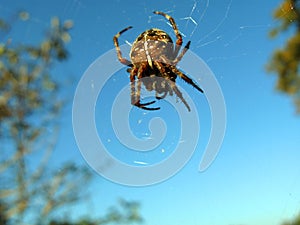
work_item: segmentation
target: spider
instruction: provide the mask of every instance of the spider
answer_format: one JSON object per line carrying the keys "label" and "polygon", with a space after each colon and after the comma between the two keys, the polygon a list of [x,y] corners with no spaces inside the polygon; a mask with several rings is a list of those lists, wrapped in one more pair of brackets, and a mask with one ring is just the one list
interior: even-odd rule
{"label": "spider", "polygon": [[[198,90],[203,93],[203,90],[190,78],[176,68],[177,63],[180,61],[189,48],[191,42],[189,41],[179,55],[179,52],[183,41],[181,35],[173,18],[167,14],[157,11],[152,12],[155,14],[164,16],[171,24],[177,38],[175,47],[171,38],[165,31],[154,28],[147,30],[138,36],[132,45],[130,52],[130,61],[123,57],[119,46],[118,39],[122,33],[132,28],[132,26],[127,27],[115,35],[113,39],[117,54],[118,60],[123,64],[128,66],[127,72],[130,72],[131,92],[131,104],[146,110],[159,110],[161,107],[148,107],[157,101],[152,101],[145,103],[141,103],[140,99],[142,82],[148,91],[154,90],[156,93],[155,95],[157,100],[165,98],[168,94],[172,96],[173,92],[178,96],[190,112],[190,107],[184,98],[182,94],[176,85],[175,81],[178,76]],[[136,82],[136,77],[137,79],[137,85]]]}

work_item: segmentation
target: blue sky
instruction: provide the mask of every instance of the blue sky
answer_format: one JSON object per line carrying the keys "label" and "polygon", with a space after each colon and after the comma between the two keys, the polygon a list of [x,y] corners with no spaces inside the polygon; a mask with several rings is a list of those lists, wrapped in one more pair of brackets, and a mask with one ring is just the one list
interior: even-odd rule
{"label": "blue sky", "polygon": [[[209,107],[204,97],[189,86],[177,81],[190,95],[200,113],[201,131],[196,151],[192,158],[180,172],[163,183],[137,188],[120,185],[109,181],[97,175],[90,189],[92,194],[87,207],[91,214],[96,214],[114,204],[119,196],[128,200],[135,200],[141,203],[141,213],[147,225],[160,224],[170,225],[189,224],[226,225],[242,224],[249,225],[272,225],[297,215],[300,210],[300,169],[299,165],[300,151],[299,116],[297,117],[291,99],[275,91],[276,77],[265,72],[265,66],[275,48],[281,46],[287,35],[274,40],[268,39],[268,31],[277,24],[272,20],[272,12],[279,4],[280,0],[270,0],[266,1],[254,0],[250,2],[233,0],[218,1],[214,0],[163,1],[121,1],[113,0],[108,2],[71,0],[62,1],[43,1],[31,0],[26,3],[8,2],[0,2],[0,13],[7,16],[17,9],[26,9],[32,17],[26,24],[19,27],[15,38],[22,40],[18,32],[22,31],[22,38],[34,42],[49,25],[50,18],[55,15],[63,19],[71,19],[75,22],[72,33],[72,42],[68,45],[72,57],[66,65],[60,66],[56,71],[73,79],[74,83],[66,91],[69,98],[73,98],[77,84],[88,67],[101,55],[114,48],[112,38],[120,30],[130,25],[134,27],[120,38],[120,43],[131,42],[143,31],[152,27],[159,27],[174,36],[171,29],[162,17],[152,14],[154,10],[166,11],[175,18],[179,28],[184,35],[184,43],[191,39],[191,50],[204,60],[215,75],[223,91],[227,110],[227,128],[223,144],[215,161],[206,171],[199,173],[198,166],[209,137],[210,125]],[[76,144],[72,128],[72,111],[71,104],[64,110],[61,134],[54,157],[57,162],[71,160],[81,164],[85,163]],[[156,116],[167,116],[166,123],[172,126],[167,130],[170,140],[179,136],[172,129],[174,119],[165,109],[160,112],[152,112]],[[134,109],[130,118],[136,136],[146,132],[147,123],[138,128],[133,123],[141,117],[142,113]],[[128,77],[124,68],[115,75],[116,83],[111,90],[115,92],[120,85],[126,85]],[[126,154],[126,148],[120,146],[123,152],[118,154],[119,148],[115,147],[112,150],[120,160],[133,161],[135,156]],[[102,113],[111,104],[109,100],[102,102],[97,103],[96,113]],[[157,154],[148,156],[150,162],[160,159]],[[98,132],[106,133],[106,129],[98,125]],[[172,152],[172,144],[166,144],[165,149]],[[197,24],[185,19],[191,15]],[[95,118],[101,125],[101,118]]]}

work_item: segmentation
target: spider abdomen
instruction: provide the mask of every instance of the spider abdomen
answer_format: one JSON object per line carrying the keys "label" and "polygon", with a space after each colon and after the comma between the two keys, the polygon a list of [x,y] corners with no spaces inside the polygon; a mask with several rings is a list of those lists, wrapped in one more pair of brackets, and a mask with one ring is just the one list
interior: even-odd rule
{"label": "spider abdomen", "polygon": [[[170,63],[169,61],[173,60],[174,56],[173,55],[173,42],[169,35],[165,32],[161,30],[157,29],[151,29],[146,31],[139,35],[133,44],[130,52],[130,56],[132,63],[136,66],[143,62],[148,62],[151,68],[154,61],[158,61],[166,63]],[[168,60],[168,62],[165,61]]]}
{"label": "spider abdomen", "polygon": [[127,27],[116,34],[113,38],[114,44],[116,48],[118,59],[122,64],[131,67],[126,71],[130,73],[131,99],[131,104],[146,110],[157,110],[161,107],[148,107],[156,101],[141,103],[141,88],[143,83],[148,91],[155,91],[155,95],[156,99],[164,99],[168,94],[171,95],[174,93],[180,98],[190,112],[190,108],[176,84],[177,75],[199,91],[202,92],[204,91],[190,78],[178,69],[176,66],[181,60],[189,48],[190,44],[189,40],[181,52],[180,51],[183,42],[182,37],[173,18],[167,14],[159,11],[152,12],[155,14],[164,16],[169,22],[173,29],[176,36],[176,42],[174,46],[172,39],[165,31],[154,28],[141,33],[134,42],[130,51],[130,61],[123,57],[119,45],[118,39],[121,34],[132,28],[132,26]]}

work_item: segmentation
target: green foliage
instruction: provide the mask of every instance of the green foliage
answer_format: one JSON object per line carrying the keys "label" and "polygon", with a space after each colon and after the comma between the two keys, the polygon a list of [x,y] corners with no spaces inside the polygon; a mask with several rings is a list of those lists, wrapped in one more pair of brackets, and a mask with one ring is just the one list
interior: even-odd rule
{"label": "green foliage", "polygon": [[[50,166],[50,157],[55,145],[59,123],[59,115],[63,102],[59,89],[60,85],[53,74],[53,68],[58,62],[67,60],[69,56],[66,45],[71,39],[69,32],[73,25],[72,21],[68,20],[63,23],[57,18],[53,18],[46,36],[39,44],[32,45],[13,42],[13,36],[0,42],[0,181],[0,224],[36,224],[40,225],[45,224],[76,224],[81,225],[104,224],[115,222],[135,222],[140,221],[137,204],[128,202],[121,202],[122,210],[116,208],[107,215],[100,219],[87,219],[74,222],[53,220],[53,215],[63,206],[78,203],[86,197],[81,184],[86,186],[91,177],[91,173],[84,167],[78,167],[72,163],[60,165],[58,171]],[[0,19],[0,36],[6,37],[12,28],[13,23]],[[29,20],[30,16],[28,12],[20,12],[17,17],[23,21]]]}
{"label": "green foliage", "polygon": [[289,95],[294,99],[298,112],[300,112],[300,73],[299,73],[300,55],[300,6],[297,2],[297,0],[284,0],[282,4],[275,10],[274,14],[274,18],[279,21],[279,25],[270,32],[270,36],[274,38],[281,33],[289,29],[294,29],[294,35],[288,39],[284,47],[280,49],[275,50],[271,59],[267,66],[268,71],[276,73],[278,76],[277,85],[277,89]]}
{"label": "green foliage", "polygon": [[296,3],[297,3],[297,0],[283,0],[282,4],[274,11],[273,17],[280,22],[279,25],[270,32],[270,36],[273,37],[277,36],[280,32],[285,31],[296,23],[298,23],[299,16],[298,12],[299,13]]}
{"label": "green foliage", "polygon": [[88,218],[84,219],[80,219],[77,221],[62,220],[62,221],[57,220],[53,220],[47,225],[96,225],[117,224],[127,224],[138,223],[142,222],[142,218],[140,216],[138,212],[139,204],[135,202],[130,202],[123,200],[119,200],[119,207],[112,207],[107,214],[103,216],[100,218],[92,219]]}
{"label": "green foliage", "polygon": [[[69,30],[72,26],[71,20],[61,24],[58,18],[53,18],[47,37],[38,45],[28,45],[14,43],[12,38],[0,42],[0,138],[1,142],[0,173],[1,182],[0,187],[0,199],[3,206],[10,206],[1,210],[1,216],[11,223],[21,224],[26,221],[28,212],[37,211],[32,217],[34,221],[44,220],[55,210],[61,206],[78,201],[81,192],[76,182],[83,182],[88,180],[90,176],[86,169],[78,168],[73,165],[63,165],[59,171],[51,171],[47,166],[50,155],[54,148],[55,138],[51,140],[50,129],[55,135],[58,122],[58,117],[62,102],[59,98],[59,85],[51,73],[51,68],[59,61],[66,60],[68,56],[65,44],[70,40]],[[2,19],[0,25],[2,33],[9,32],[13,27]],[[27,20],[30,16],[25,11],[18,15],[23,20]],[[43,204],[37,204],[38,200]]]}
{"label": "green foliage", "polygon": [[294,220],[287,222],[285,222],[281,225],[300,225],[300,215],[298,215]]}
{"label": "green foliage", "polygon": [[[10,123],[10,136],[15,136],[18,128],[22,127],[27,129],[27,134],[31,137],[28,139],[33,139],[37,137],[40,132],[37,127],[34,128],[28,126],[28,121],[31,115],[34,115],[41,111],[56,114],[60,110],[61,102],[56,99],[58,85],[50,74],[51,67],[56,60],[61,61],[67,59],[68,53],[64,44],[70,40],[69,30],[72,26],[72,22],[68,21],[61,25],[56,17],[52,21],[52,26],[50,31],[48,37],[36,46],[20,45],[16,45],[8,40],[4,43],[0,43],[0,74],[1,78],[0,83],[0,135],[4,130],[4,124]],[[49,98],[54,100],[49,102]],[[41,123],[37,126],[41,128]]]}
{"label": "green foliage", "polygon": [[7,225],[8,223],[8,219],[5,213],[4,213],[7,209],[7,205],[1,201],[0,202],[0,225]]}

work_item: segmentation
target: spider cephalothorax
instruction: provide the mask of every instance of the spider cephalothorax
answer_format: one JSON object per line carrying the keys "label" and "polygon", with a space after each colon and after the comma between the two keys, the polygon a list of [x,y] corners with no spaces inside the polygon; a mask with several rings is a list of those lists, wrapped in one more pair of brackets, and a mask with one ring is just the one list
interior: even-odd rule
{"label": "spider cephalothorax", "polygon": [[[121,34],[132,28],[131,26],[124,29],[114,36],[114,43],[116,48],[119,61],[124,64],[130,67],[127,71],[130,73],[131,89],[131,103],[136,106],[148,110],[157,110],[161,108],[157,107],[151,108],[146,106],[154,103],[155,101],[144,103],[140,102],[141,83],[143,83],[147,90],[156,92],[156,98],[159,99],[165,98],[168,94],[173,96],[173,92],[180,98],[190,112],[190,107],[183,97],[182,94],[177,87],[175,82],[177,77],[178,76],[201,92],[203,92],[203,90],[187,76],[176,68],[177,63],[180,61],[188,49],[190,44],[190,40],[186,45],[184,49],[178,54],[182,44],[182,37],[173,18],[162,12],[155,11],[154,13],[161,15],[168,19],[174,30],[177,39],[175,46],[170,36],[164,31],[154,28],[146,31],[139,35],[132,45],[130,53],[130,61],[122,57],[121,51],[119,47],[118,39]],[[137,86],[136,83],[136,77],[137,79]]]}

